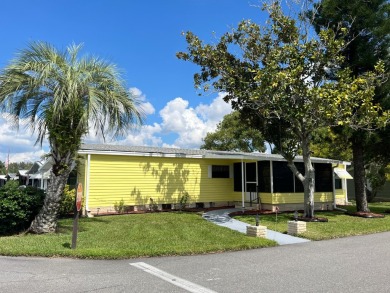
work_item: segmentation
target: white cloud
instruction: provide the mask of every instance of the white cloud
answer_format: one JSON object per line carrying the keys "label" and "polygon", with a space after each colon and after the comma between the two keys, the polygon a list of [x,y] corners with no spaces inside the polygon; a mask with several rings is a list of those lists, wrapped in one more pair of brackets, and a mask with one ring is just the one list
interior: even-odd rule
{"label": "white cloud", "polygon": [[[174,148],[199,148],[202,143],[202,139],[207,133],[215,130],[218,123],[222,120],[223,116],[231,112],[231,106],[223,101],[224,94],[220,93],[210,104],[201,103],[195,107],[191,107],[188,101],[179,97],[168,102],[158,113],[161,118],[161,123],[156,123],[144,125],[138,129],[130,132],[122,138],[118,140],[114,140],[110,137],[106,137],[108,143],[128,145],[173,147]],[[42,148],[38,145],[34,145],[36,138],[28,128],[21,127],[17,133],[3,114],[0,118],[0,160],[5,161],[10,150],[10,162],[27,161],[35,161],[40,160],[41,156],[48,152],[49,148],[46,140]],[[155,112],[154,107],[148,102],[140,90],[132,87],[131,91],[140,97],[140,101],[143,105],[146,115],[150,115]],[[94,135],[94,131],[91,130],[89,135],[82,140],[86,143],[104,143],[103,137]],[[21,121],[23,125],[28,125],[28,121]]]}
{"label": "white cloud", "polygon": [[37,137],[27,126],[29,122],[26,120],[21,120],[19,130],[12,126],[9,119],[10,117],[3,113],[0,117],[0,160],[4,162],[6,161],[9,153],[10,162],[21,162],[19,161],[33,162],[41,159],[41,156],[45,154],[48,150],[47,142],[45,140],[42,148],[39,144],[35,145]]}
{"label": "white cloud", "polygon": [[217,98],[214,99],[210,105],[201,104],[194,109],[194,108],[189,107],[189,102],[179,97],[167,103],[167,105],[160,111],[160,115],[163,121],[161,125],[163,133],[175,132],[178,136],[173,145],[178,147],[187,148],[197,148],[202,144],[202,140],[208,132],[214,131],[218,122],[222,120],[223,116],[231,112],[232,110],[230,105],[223,101],[224,94],[219,94]]}
{"label": "white cloud", "polygon": [[120,140],[117,141],[116,144],[125,145],[142,146],[146,145],[153,146],[157,146],[162,144],[163,143],[162,138],[158,135],[161,131],[161,127],[159,124],[155,123],[152,125],[145,125],[141,127],[138,131],[134,131],[126,136],[124,139]]}
{"label": "white cloud", "polygon": [[135,87],[133,87],[129,89],[130,93],[138,100],[139,104],[139,109],[142,113],[146,115],[150,115],[155,113],[155,109],[151,103],[146,101],[146,97],[142,92],[142,91]]}

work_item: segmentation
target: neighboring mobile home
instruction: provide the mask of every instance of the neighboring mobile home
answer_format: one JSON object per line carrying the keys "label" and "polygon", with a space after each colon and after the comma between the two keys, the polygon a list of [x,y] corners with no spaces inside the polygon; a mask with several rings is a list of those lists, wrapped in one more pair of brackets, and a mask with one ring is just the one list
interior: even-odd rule
{"label": "neighboring mobile home", "polygon": [[[78,169],[78,181],[83,184],[85,204],[84,209],[92,214],[113,212],[115,205],[122,201],[128,210],[144,210],[155,204],[161,209],[175,208],[182,198],[188,197],[187,203],[193,207],[206,207],[232,205],[245,207],[261,205],[262,209],[294,210],[303,208],[303,184],[293,176],[282,156],[262,153],[250,153],[151,147],[136,147],[132,146],[83,144],[79,152],[81,159]],[[343,204],[347,203],[346,179],[352,178],[345,169],[347,162],[312,157],[315,169],[315,209],[332,209],[335,204]],[[297,157],[295,161],[297,168],[303,172],[302,157]]]}

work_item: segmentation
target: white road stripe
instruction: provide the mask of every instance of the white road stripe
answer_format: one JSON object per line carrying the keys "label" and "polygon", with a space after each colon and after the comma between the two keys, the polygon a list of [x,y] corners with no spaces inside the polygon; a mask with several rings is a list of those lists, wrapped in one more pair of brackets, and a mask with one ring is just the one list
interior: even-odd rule
{"label": "white road stripe", "polygon": [[139,262],[135,263],[130,263],[130,265],[138,268],[146,272],[162,279],[168,282],[184,289],[190,292],[197,293],[217,293],[217,292],[206,288],[175,276],[154,267],[143,262]]}

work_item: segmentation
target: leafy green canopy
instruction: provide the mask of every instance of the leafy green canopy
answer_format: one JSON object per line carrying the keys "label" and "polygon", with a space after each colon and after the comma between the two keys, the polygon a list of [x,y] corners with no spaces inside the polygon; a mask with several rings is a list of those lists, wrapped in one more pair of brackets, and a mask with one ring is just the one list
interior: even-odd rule
{"label": "leafy green canopy", "polygon": [[[311,38],[306,25],[301,18],[294,19],[284,15],[278,2],[265,6],[270,15],[267,25],[262,27],[248,20],[240,22],[236,30],[223,34],[216,45],[203,44],[201,40],[191,32],[185,33],[189,52],[178,52],[178,58],[193,62],[201,67],[201,72],[194,75],[195,86],[227,92],[225,101],[230,102],[233,108],[242,114],[252,118],[252,126],[261,131],[268,142],[272,143],[286,160],[294,175],[304,184],[304,214],[308,217],[314,217],[314,169],[312,164],[310,147],[313,133],[317,130],[329,126],[346,125],[353,129],[371,128],[386,125],[390,113],[383,111],[373,100],[375,88],[384,70],[383,62],[375,66],[375,72],[368,72],[355,78],[349,69],[340,66],[343,62],[342,50],[344,46],[344,39],[337,39],[334,30],[321,30],[316,38]],[[299,172],[293,161],[299,150],[302,150],[305,173]],[[348,29],[341,28],[339,33],[345,34]]]}
{"label": "leafy green canopy", "polygon": [[[266,6],[270,13],[270,19],[267,26],[262,27],[248,20],[240,22],[236,29],[223,35],[215,45],[203,44],[201,40],[191,32],[185,33],[189,52],[178,52],[178,58],[190,61],[200,66],[202,70],[194,75],[195,86],[227,92],[225,101],[231,103],[233,108],[245,115],[254,115],[253,126],[263,131],[266,140],[273,143],[288,160],[292,160],[303,142],[308,143],[314,130],[325,126],[346,125],[355,128],[372,128],[378,123],[386,123],[388,114],[383,115],[380,107],[373,103],[372,99],[379,74],[383,73],[383,64],[378,64],[376,68],[377,72],[368,72],[365,76],[354,77],[348,68],[340,68],[343,58],[340,53],[344,45],[343,40],[336,39],[333,30],[321,30],[316,38],[311,38],[298,21],[283,15],[278,4]],[[330,72],[337,77],[336,81],[327,79]],[[339,33],[346,32],[342,28]]]}
{"label": "leafy green canopy", "polygon": [[[358,76],[372,70],[380,59],[384,62],[387,76],[384,83],[376,88],[374,99],[384,109],[390,109],[390,97],[389,93],[390,83],[388,76],[390,65],[389,51],[390,41],[390,20],[389,16],[390,10],[390,2],[386,0],[358,0],[352,1],[322,0],[317,2],[307,14],[313,21],[314,28],[318,32],[325,28],[331,28],[335,33],[337,38],[343,40],[346,44],[341,53],[345,57],[342,66],[349,67],[354,75]],[[356,129],[352,130],[346,127],[340,127],[333,131],[332,136],[336,141],[347,140],[353,150],[354,179],[357,207],[358,211],[369,211],[366,199],[366,174],[373,189],[371,195],[375,194],[374,190],[380,187],[380,183],[385,183],[385,169],[390,161],[388,149],[390,134],[390,126],[369,132]],[[343,34],[338,33],[341,25],[348,28],[347,33]],[[322,149],[325,143],[319,141]]]}
{"label": "leafy green canopy", "polygon": [[239,112],[235,111],[226,115],[225,115],[222,121],[218,124],[215,132],[208,133],[204,139],[204,143],[201,147],[202,149],[206,149],[228,151],[237,151],[252,152],[256,151],[265,152],[264,139],[261,133],[257,130],[246,124],[241,118]]}

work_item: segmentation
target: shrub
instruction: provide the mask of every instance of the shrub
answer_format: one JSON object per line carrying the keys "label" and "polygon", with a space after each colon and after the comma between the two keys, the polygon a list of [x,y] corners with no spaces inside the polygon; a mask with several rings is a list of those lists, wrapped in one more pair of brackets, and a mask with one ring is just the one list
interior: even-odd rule
{"label": "shrub", "polygon": [[19,187],[19,183],[16,181],[8,181],[5,186],[0,188],[0,235],[8,235],[18,233],[28,228],[31,222],[35,217],[37,215],[43,204],[45,195],[44,191],[33,187],[28,187],[23,189]]}
{"label": "shrub", "polygon": [[120,214],[125,212],[125,208],[124,201],[122,198],[119,203],[115,202],[114,207],[114,208],[117,213],[121,213]]}
{"label": "shrub", "polygon": [[158,211],[158,204],[152,199],[154,198],[150,198],[150,202],[149,207],[150,211],[154,212]]}
{"label": "shrub", "polygon": [[185,209],[186,206],[189,199],[189,194],[186,192],[185,192],[180,199],[179,204],[179,209],[181,212],[184,208]]}
{"label": "shrub", "polygon": [[75,189],[70,189],[69,185],[66,185],[64,189],[63,195],[60,204],[59,211],[59,215],[60,217],[64,217],[69,216],[69,215],[74,213],[74,209],[76,193]]}

